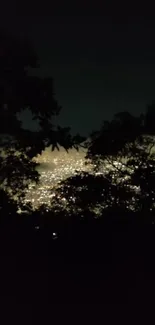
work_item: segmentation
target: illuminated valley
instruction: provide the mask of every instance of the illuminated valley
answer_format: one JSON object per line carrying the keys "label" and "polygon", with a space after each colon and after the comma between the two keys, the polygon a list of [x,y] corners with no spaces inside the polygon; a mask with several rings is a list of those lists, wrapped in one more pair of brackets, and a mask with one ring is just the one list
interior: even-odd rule
{"label": "illuminated valley", "polygon": [[[55,190],[58,186],[61,181],[71,176],[75,175],[76,171],[82,171],[94,173],[92,164],[85,165],[85,161],[86,149],[81,149],[77,152],[75,149],[71,149],[68,153],[62,148],[58,151],[57,150],[51,151],[51,148],[46,148],[42,155],[38,155],[35,159],[36,162],[40,163],[38,170],[40,174],[40,181],[38,185],[31,184],[26,194],[25,202],[31,202],[34,209],[37,209],[40,205],[44,204],[48,207],[51,203],[51,199],[55,196]],[[113,168],[109,164],[104,164],[100,173],[104,173]],[[62,196],[61,202],[65,207],[66,201]],[[97,214],[99,213],[100,207],[93,207],[95,209],[97,208]],[[116,164],[121,164],[120,162]]]}
{"label": "illuminated valley", "polygon": [[35,160],[40,163],[38,170],[40,174],[40,183],[36,186],[30,185],[26,195],[26,202],[32,202],[34,208],[37,208],[40,204],[45,204],[49,205],[51,198],[55,195],[54,192],[55,188],[58,186],[59,182],[76,173],[76,171],[91,171],[93,167],[89,165],[85,165],[85,157],[86,151],[83,149],[76,151],[75,149],[71,149],[68,153],[62,148],[58,152],[57,150],[51,151],[51,148],[46,148],[42,155],[38,155]]}

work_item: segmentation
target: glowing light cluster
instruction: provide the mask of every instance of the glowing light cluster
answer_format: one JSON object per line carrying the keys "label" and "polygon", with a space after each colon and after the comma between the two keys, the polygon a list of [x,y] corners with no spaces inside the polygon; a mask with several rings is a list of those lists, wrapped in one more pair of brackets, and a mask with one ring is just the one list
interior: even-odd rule
{"label": "glowing light cluster", "polygon": [[[36,209],[43,204],[47,206],[51,205],[51,199],[56,195],[55,191],[61,181],[71,176],[75,175],[76,171],[80,171],[93,172],[93,165],[89,164],[85,165],[85,160],[86,150],[82,150],[76,151],[75,149],[69,150],[69,154],[62,148],[60,148],[60,151],[51,151],[51,148],[46,148],[44,152],[36,157],[35,161],[40,164],[38,170],[40,174],[40,181],[38,185],[31,184],[28,189],[26,195],[25,202],[31,202],[34,209]],[[104,174],[111,169],[115,169],[114,165],[113,167],[109,164],[105,163],[99,171],[94,174]],[[61,200],[62,205],[68,209],[69,202],[66,202],[66,200],[62,195]],[[96,213],[98,216],[104,205],[94,207],[94,213],[96,209]],[[130,209],[134,211],[135,202],[131,202],[134,204],[130,204]],[[122,169],[124,167],[118,166],[122,163],[114,162],[113,164]],[[138,187],[134,186],[133,188],[136,192],[140,191]],[[73,203],[74,198],[69,198]]]}
{"label": "glowing light cluster", "polygon": [[75,149],[71,149],[68,154],[64,149],[61,148],[60,151],[56,151],[56,150],[52,152],[50,148],[46,148],[42,155],[38,155],[35,159],[36,162],[40,163],[40,167],[37,168],[40,174],[40,183],[36,186],[33,184],[30,185],[26,195],[26,202],[31,202],[34,208],[36,208],[42,204],[46,204],[49,205],[52,197],[55,195],[55,189],[61,181],[73,175],[78,171],[92,171],[92,165],[85,165],[85,154],[86,154],[85,150],[76,151]]}

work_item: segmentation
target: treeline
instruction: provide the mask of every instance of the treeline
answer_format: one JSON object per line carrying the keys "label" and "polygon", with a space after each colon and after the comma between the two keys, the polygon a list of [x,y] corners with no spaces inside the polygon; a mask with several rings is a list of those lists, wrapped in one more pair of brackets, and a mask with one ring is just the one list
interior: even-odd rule
{"label": "treeline", "polygon": [[[62,146],[67,150],[73,147],[78,150],[85,139],[81,135],[71,136],[70,128],[63,128],[53,124],[53,116],[59,114],[61,109],[55,99],[53,91],[53,80],[49,78],[41,78],[29,73],[30,69],[35,71],[38,66],[38,59],[29,43],[25,41],[21,43],[1,33],[0,72],[0,131],[1,135],[0,146],[1,150],[0,159],[0,178],[1,186],[0,197],[1,219],[2,224],[18,222],[25,226],[29,224],[34,229],[47,228],[52,224],[53,236],[57,236],[54,229],[61,229],[62,234],[66,223],[78,227],[81,223],[87,225],[100,220],[113,225],[120,223],[124,224],[144,223],[153,224],[155,215],[155,106],[154,102],[146,109],[146,113],[136,117],[125,111],[115,115],[112,121],[104,121],[100,129],[90,135],[90,141],[86,144],[87,152],[86,161],[94,164],[94,175],[84,172],[78,173],[62,182],[56,192],[56,196],[51,201],[51,208],[47,210],[45,206],[41,206],[39,210],[34,212],[30,204],[24,204],[25,189],[29,186],[30,182],[39,182],[39,175],[36,169],[36,164],[32,159],[48,145],[52,145],[52,150],[58,149],[58,145]],[[38,121],[41,129],[37,132],[23,130],[17,115],[27,108],[32,112],[33,119]],[[4,139],[4,134],[11,135],[12,141]],[[22,215],[16,214],[19,208],[26,212]],[[2,151],[6,153],[2,155]]]}

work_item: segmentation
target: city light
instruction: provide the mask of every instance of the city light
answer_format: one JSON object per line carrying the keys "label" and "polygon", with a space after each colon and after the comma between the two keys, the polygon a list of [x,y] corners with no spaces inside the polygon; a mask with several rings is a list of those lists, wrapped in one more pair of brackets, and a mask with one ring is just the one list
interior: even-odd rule
{"label": "city light", "polygon": [[40,163],[40,167],[38,167],[38,171],[40,174],[40,181],[38,185],[34,186],[33,182],[27,191],[25,202],[31,202],[34,208],[38,208],[41,204],[50,205],[51,198],[55,196],[55,190],[61,181],[71,176],[75,175],[76,171],[83,171],[92,172],[92,165],[85,165],[85,160],[86,150],[82,149],[78,151],[74,149],[69,150],[68,154],[62,147],[59,152],[58,150],[51,151],[51,148],[46,148],[42,155],[38,155],[35,159],[36,163]]}
{"label": "city light", "polygon": [[[40,181],[38,185],[34,186],[33,182],[29,187],[26,193],[25,203],[31,202],[34,209],[40,208],[38,207],[43,204],[47,207],[51,205],[51,199],[56,196],[55,190],[59,186],[60,182],[76,174],[76,172],[82,171],[92,173],[97,175],[104,174],[110,170],[115,169],[115,165],[121,169],[121,162],[114,162],[113,167],[108,163],[105,162],[102,166],[99,171],[94,172],[93,165],[91,164],[85,164],[86,149],[81,149],[78,151],[72,148],[68,153],[62,148],[60,148],[60,151],[55,150],[51,152],[51,148],[46,148],[42,154],[37,156],[34,160],[41,165],[38,167],[38,171],[40,174]],[[61,204],[67,207],[67,203],[65,197],[56,197],[61,200]],[[96,205],[94,212],[99,213],[100,207]],[[75,199],[71,197],[73,203]],[[135,191],[139,190],[136,186]],[[124,165],[124,159],[123,161],[123,167]]]}

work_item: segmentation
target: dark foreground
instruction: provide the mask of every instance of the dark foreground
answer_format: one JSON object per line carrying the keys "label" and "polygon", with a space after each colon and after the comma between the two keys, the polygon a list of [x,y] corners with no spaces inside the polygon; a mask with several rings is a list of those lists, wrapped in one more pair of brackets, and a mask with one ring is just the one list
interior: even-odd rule
{"label": "dark foreground", "polygon": [[[58,317],[63,317],[63,312],[72,313],[75,306],[79,308],[89,309],[88,315],[90,315],[90,311],[102,306],[103,312],[109,310],[111,317],[113,308],[117,310],[121,306],[122,313],[127,308],[135,307],[135,309],[154,306],[155,300],[155,225],[131,226],[121,225],[113,227],[109,226],[102,228],[89,227],[86,224],[82,229],[78,228],[70,230],[66,229],[63,234],[56,239],[52,238],[52,230],[42,230],[38,229],[32,230],[23,230],[17,227],[12,227],[1,230],[0,256],[1,262],[0,280],[1,284],[0,297],[1,295],[1,317],[9,318],[15,316],[21,319],[21,324],[30,324],[30,318],[33,314],[34,319],[42,317],[44,323],[45,317],[49,315],[53,317],[56,311]],[[78,317],[78,312],[74,316]]]}

